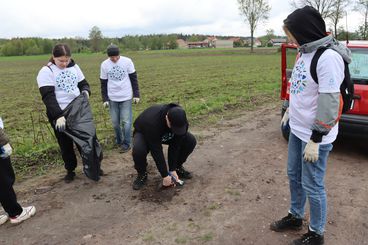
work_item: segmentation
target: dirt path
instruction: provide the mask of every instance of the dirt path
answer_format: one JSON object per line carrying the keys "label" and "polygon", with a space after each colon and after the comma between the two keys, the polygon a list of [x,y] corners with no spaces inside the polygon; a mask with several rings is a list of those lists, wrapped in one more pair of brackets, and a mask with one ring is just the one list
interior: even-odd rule
{"label": "dirt path", "polygon": [[[192,131],[200,140],[200,144],[188,161],[186,167],[194,172],[194,178],[186,182],[185,187],[162,191],[157,188],[160,179],[152,160],[149,161],[149,185],[140,191],[132,191],[131,184],[135,174],[130,154],[113,153],[104,159],[103,166],[108,175],[97,184],[90,181],[79,172],[78,179],[69,185],[60,180],[65,172],[59,172],[25,181],[16,186],[21,203],[31,203],[36,205],[38,212],[34,218],[17,226],[7,224],[0,227],[0,244],[174,244],[285,244],[305,232],[306,228],[301,232],[275,233],[268,229],[270,222],[287,214],[289,196],[286,172],[287,145],[279,131],[279,109],[274,106],[247,113],[236,119],[222,122],[212,128]],[[328,222],[326,229],[326,244],[343,245],[368,244],[368,157],[367,148],[345,139],[337,142],[329,161],[328,172],[326,180],[329,207]]]}

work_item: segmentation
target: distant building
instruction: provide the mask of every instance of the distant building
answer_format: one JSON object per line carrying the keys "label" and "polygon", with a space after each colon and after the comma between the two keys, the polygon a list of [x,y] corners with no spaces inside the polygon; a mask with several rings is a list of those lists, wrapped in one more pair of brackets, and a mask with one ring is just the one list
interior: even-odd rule
{"label": "distant building", "polygon": [[218,40],[218,38],[215,42],[214,47],[217,48],[233,48],[234,42],[235,41],[229,40]]}
{"label": "distant building", "polygon": [[178,44],[178,48],[181,49],[188,48],[188,46],[186,42],[182,39],[177,39],[176,42]]}
{"label": "distant building", "polygon": [[208,48],[209,46],[209,42],[207,41],[198,41],[196,42],[187,42],[188,48]]}
{"label": "distant building", "polygon": [[217,38],[213,36],[214,37],[208,37],[203,41],[208,42],[208,47],[215,47],[215,44],[217,40]]}
{"label": "distant building", "polygon": [[277,38],[273,39],[270,39],[268,42],[268,46],[281,46],[281,44],[286,43],[287,43],[287,39],[285,38]]}
{"label": "distant building", "polygon": [[[260,47],[262,46],[262,42],[257,38],[253,37],[253,47]],[[245,45],[250,47],[251,43],[251,39],[252,41],[251,37],[247,37],[245,38],[244,39],[244,43]]]}

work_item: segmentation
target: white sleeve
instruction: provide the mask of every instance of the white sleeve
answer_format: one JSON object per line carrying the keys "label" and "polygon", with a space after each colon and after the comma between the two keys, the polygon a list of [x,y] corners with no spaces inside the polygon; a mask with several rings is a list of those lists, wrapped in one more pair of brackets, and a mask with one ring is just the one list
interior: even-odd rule
{"label": "white sleeve", "polygon": [[128,59],[127,70],[128,74],[131,74],[135,72],[135,68],[133,63],[131,59]]}
{"label": "white sleeve", "polygon": [[100,79],[105,79],[103,80],[108,79],[107,73],[106,70],[104,63],[104,61],[101,65],[100,72]]}
{"label": "white sleeve", "polygon": [[340,92],[340,86],[344,78],[344,62],[341,56],[336,52],[332,50],[326,50],[321,56],[318,61],[317,66],[317,73],[319,85],[318,93],[335,93]]}
{"label": "white sleeve", "polygon": [[0,128],[3,129],[4,129],[4,125],[1,117],[0,118]]}
{"label": "white sleeve", "polygon": [[55,86],[55,83],[53,74],[50,68],[46,66],[44,66],[39,72],[37,78],[38,87],[40,88],[44,86]]}
{"label": "white sleeve", "polygon": [[79,66],[78,66],[76,63],[74,67],[76,70],[78,78],[78,82],[79,82],[85,79],[85,77]]}

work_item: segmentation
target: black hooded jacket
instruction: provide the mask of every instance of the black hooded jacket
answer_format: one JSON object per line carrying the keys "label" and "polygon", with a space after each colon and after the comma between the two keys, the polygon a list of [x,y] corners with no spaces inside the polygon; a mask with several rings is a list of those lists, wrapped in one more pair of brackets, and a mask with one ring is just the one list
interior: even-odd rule
{"label": "black hooded jacket", "polygon": [[302,45],[318,40],[327,36],[325,22],[317,10],[310,6],[306,6],[296,10],[289,15],[284,21],[285,26],[294,37],[297,41],[299,45]]}

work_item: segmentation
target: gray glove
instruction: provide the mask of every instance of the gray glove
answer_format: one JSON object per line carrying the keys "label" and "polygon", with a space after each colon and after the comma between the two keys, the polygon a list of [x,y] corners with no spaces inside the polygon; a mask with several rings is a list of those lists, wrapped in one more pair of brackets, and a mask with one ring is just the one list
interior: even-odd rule
{"label": "gray glove", "polygon": [[0,152],[1,152],[0,157],[4,159],[9,157],[12,153],[12,148],[9,143],[1,147]]}
{"label": "gray glove", "polygon": [[316,143],[311,140],[310,139],[306,146],[304,150],[304,160],[313,163],[317,161],[319,157],[319,143]]}
{"label": "gray glove", "polygon": [[63,132],[65,130],[66,126],[66,120],[64,116],[61,117],[56,120],[55,128],[60,132]]}

